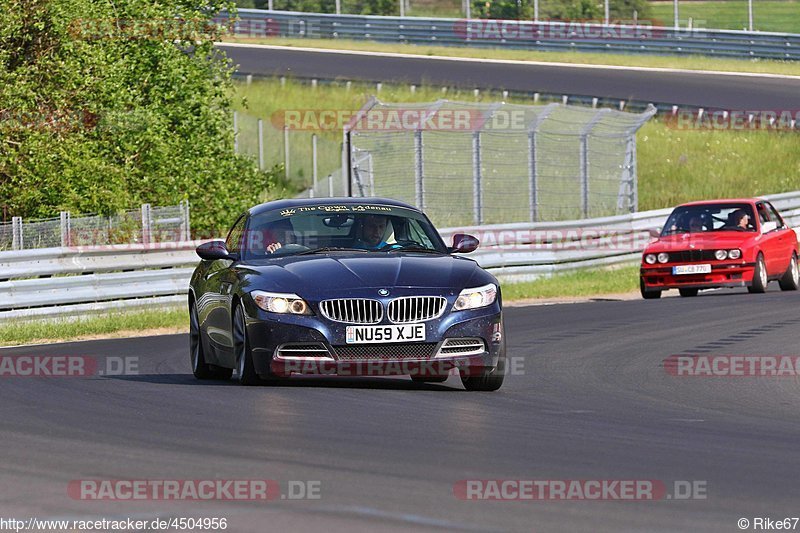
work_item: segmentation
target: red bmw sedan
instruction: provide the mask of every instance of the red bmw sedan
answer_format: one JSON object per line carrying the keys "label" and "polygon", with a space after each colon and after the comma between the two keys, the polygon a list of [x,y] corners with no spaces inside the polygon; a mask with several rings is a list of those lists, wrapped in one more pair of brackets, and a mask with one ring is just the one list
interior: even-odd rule
{"label": "red bmw sedan", "polygon": [[680,205],[673,210],[659,236],[647,246],[643,253],[640,274],[640,290],[644,299],[659,298],[663,290],[678,289],[682,297],[696,296],[700,289],[746,286],[751,293],[764,293],[770,280],[778,280],[781,290],[797,290],[800,285],[798,278],[798,235],[784,221],[780,214],[768,201],[761,199],[733,199],[695,202]]}

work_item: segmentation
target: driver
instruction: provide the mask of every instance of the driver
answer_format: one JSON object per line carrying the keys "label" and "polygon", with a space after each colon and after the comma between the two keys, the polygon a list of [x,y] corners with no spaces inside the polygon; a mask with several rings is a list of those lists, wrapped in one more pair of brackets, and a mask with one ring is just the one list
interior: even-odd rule
{"label": "driver", "polygon": [[389,220],[387,216],[379,215],[368,215],[360,219],[360,235],[353,244],[354,248],[375,250],[380,249],[388,244],[384,239]]}

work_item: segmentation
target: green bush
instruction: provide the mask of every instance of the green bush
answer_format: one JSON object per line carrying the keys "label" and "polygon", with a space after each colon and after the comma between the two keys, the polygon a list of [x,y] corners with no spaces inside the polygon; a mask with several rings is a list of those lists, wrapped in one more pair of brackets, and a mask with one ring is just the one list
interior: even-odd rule
{"label": "green bush", "polygon": [[215,12],[235,7],[227,0],[129,0],[110,2],[87,0],[6,0],[0,14],[0,206],[7,206],[9,214],[31,218],[57,215],[60,210],[109,214],[147,203],[170,206],[188,198],[192,206],[193,229],[208,231],[228,226],[236,213],[276,192],[278,170],[259,172],[250,159],[233,154],[231,68],[213,50],[215,27],[207,24]]}

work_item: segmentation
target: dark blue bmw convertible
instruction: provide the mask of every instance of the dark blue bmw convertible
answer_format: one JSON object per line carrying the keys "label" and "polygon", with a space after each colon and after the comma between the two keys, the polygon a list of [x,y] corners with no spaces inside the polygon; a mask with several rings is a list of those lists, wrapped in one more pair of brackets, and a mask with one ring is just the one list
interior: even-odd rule
{"label": "dark blue bmw convertible", "polygon": [[331,375],[405,375],[422,382],[443,382],[457,368],[466,390],[495,391],[503,384],[506,360],[500,288],[497,280],[474,261],[454,254],[473,252],[479,246],[476,237],[456,233],[451,247],[447,247],[427,217],[421,211],[398,201],[373,198],[336,198],[274,201],[254,207],[237,219],[225,241],[211,241],[196,248],[202,260],[191,277],[189,293],[191,366],[197,379],[229,379],[234,373],[241,384],[273,383],[294,374]]}

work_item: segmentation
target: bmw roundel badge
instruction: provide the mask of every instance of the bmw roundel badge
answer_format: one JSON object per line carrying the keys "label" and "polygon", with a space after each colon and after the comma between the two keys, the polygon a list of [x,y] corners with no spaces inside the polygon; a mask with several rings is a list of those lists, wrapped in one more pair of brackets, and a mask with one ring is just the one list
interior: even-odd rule
{"label": "bmw roundel badge", "polygon": [[388,289],[383,288],[378,290],[379,295],[384,296],[388,296],[390,292]]}

